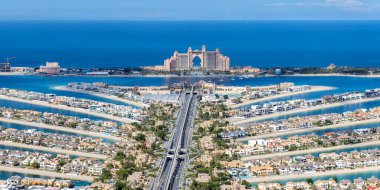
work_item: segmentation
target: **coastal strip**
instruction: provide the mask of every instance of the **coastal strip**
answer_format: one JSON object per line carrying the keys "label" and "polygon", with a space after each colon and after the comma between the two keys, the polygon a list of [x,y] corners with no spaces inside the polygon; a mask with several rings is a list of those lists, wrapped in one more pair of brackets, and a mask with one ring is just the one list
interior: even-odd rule
{"label": "coastal strip", "polygon": [[138,122],[138,121],[127,118],[124,118],[106,114],[93,112],[83,109],[65,106],[64,105],[60,105],[50,104],[45,102],[39,101],[26,100],[24,99],[0,95],[0,99],[10,101],[18,102],[35,105],[53,108],[57,109],[70,111],[80,113],[94,116],[98,117],[112,120],[121,122],[126,123]]}
{"label": "coastal strip", "polygon": [[[356,77],[373,78],[379,78],[380,76],[379,74],[366,75],[362,75],[344,74],[336,73],[332,73],[330,74],[298,74],[286,75],[282,75],[280,76],[291,77]],[[272,77],[276,75],[266,75]]]}
{"label": "coastal strip", "polygon": [[57,86],[52,89],[63,91],[73,92],[86,94],[95,96],[103,98],[112,100],[121,102],[132,105],[139,108],[144,108],[149,107],[149,105],[141,102],[137,102],[125,99],[110,95],[107,95],[99,93],[82,90],[76,89],[67,88],[66,86]]}
{"label": "coastal strip", "polygon": [[278,132],[274,132],[266,134],[254,136],[249,136],[236,139],[239,141],[252,140],[257,139],[261,139],[275,137],[285,135],[291,135],[299,133],[310,132],[322,130],[339,128],[348,127],[358,125],[368,124],[375,123],[380,123],[380,118],[375,118],[377,119],[371,119],[359,121],[350,122],[332,125],[325,126],[319,127],[306,128],[290,130],[282,131]]}
{"label": "coastal strip", "polygon": [[31,145],[27,144],[13,142],[7,141],[0,141],[0,145],[12,147],[23,148],[40,151],[50,152],[60,154],[65,154],[75,156],[86,157],[90,158],[94,158],[104,160],[108,158],[108,156],[106,155],[90,153],[75,151],[70,150],[58,149],[40,146]]}
{"label": "coastal strip", "polygon": [[230,105],[230,107],[234,109],[237,108],[250,105],[256,103],[270,100],[275,99],[291,96],[303,94],[315,92],[324,91],[334,90],[335,89],[334,87],[324,86],[310,86],[311,88],[310,90],[306,90],[294,92],[285,93],[272,96],[270,96],[263,98],[251,100],[248,100],[238,104]]}
{"label": "coastal strip", "polygon": [[350,101],[335,103],[321,105],[317,106],[302,108],[295,109],[288,111],[279,112],[277,113],[264,115],[250,118],[235,120],[234,122],[234,119],[230,119],[230,122],[235,125],[240,125],[244,124],[261,120],[273,118],[283,116],[300,113],[314,111],[323,109],[327,109],[337,107],[354,104],[356,104],[368,102],[379,101],[380,97],[375,97],[377,98],[368,98]]}
{"label": "coastal strip", "polygon": [[281,175],[276,175],[278,176],[273,175],[265,177],[258,177],[252,178],[254,177],[247,178],[243,179],[251,183],[267,182],[272,181],[276,181],[298,179],[302,179],[319,177],[328,176],[338,175],[351,174],[356,174],[370,172],[378,171],[380,170],[380,166],[374,166],[372,167],[366,167],[362,168],[348,169],[334,170],[322,172],[306,173],[299,174]]}
{"label": "coastal strip", "polygon": [[91,182],[94,180],[94,176],[80,175],[71,174],[73,175],[61,173],[49,171],[40,170],[23,168],[15,167],[4,166],[0,166],[0,171],[10,172],[21,173],[26,174],[43,176],[48,177],[57,178],[74,180],[78,180]]}
{"label": "coastal strip", "polygon": [[41,123],[30,122],[17,120],[4,118],[0,118],[0,122],[10,123],[15,124],[21,125],[34,127],[39,128],[49,129],[53,130],[66,132],[83,135],[100,138],[110,139],[111,140],[119,141],[123,138],[110,135],[108,135],[100,133],[96,133],[83,130],[74,129],[66,127],[57,126],[53,125],[49,125]]}
{"label": "coastal strip", "polygon": [[292,151],[273,153],[260,155],[256,155],[241,157],[241,161],[246,161],[251,160],[268,158],[279,157],[293,156],[300,155],[308,154],[312,153],[323,152],[334,151],[342,149],[355,148],[361,147],[370,146],[380,145],[380,140],[375,141],[361,143],[346,145],[344,145],[329,147],[314,148],[303,150],[296,151]]}

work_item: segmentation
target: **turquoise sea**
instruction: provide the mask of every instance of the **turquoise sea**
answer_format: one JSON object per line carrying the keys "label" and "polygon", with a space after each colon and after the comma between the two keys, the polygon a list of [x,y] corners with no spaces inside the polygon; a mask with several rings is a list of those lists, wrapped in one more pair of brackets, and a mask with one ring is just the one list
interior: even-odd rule
{"label": "turquoise sea", "polygon": [[[380,67],[380,21],[225,21],[183,22],[169,21],[165,22],[115,21],[110,22],[96,21],[91,22],[73,21],[50,22],[46,21],[0,21],[0,61],[6,57],[16,57],[12,60],[12,66],[20,66],[37,67],[47,61],[58,61],[64,67],[134,67],[163,64],[163,60],[171,56],[174,50],[185,51],[191,46],[195,49],[200,48],[204,44],[209,49],[220,48],[222,53],[230,57],[232,66],[277,67],[302,67],[311,66],[324,67],[332,63],[341,66],[366,67]],[[11,88],[78,97],[114,103],[118,102],[84,94],[53,90],[55,86],[65,85],[70,82],[104,82],[112,84],[133,86],[138,85],[146,86],[170,84],[183,81],[194,82],[201,80],[210,81],[220,84],[242,86],[248,85],[255,86],[273,84],[284,82],[293,82],[299,85],[320,85],[336,87],[334,90],[300,95],[277,99],[279,101],[294,98],[304,98],[309,99],[318,98],[326,94],[339,93],[350,91],[380,88],[380,78],[350,77],[282,77],[238,78],[224,77],[220,78],[194,77],[94,77],[72,76],[59,77],[39,76],[0,76],[0,88]],[[100,118],[83,114],[32,105],[0,100],[0,106],[22,109],[30,109],[96,119]],[[363,108],[369,108],[380,105],[379,101],[302,113],[297,115],[309,115],[333,112],[341,112]],[[337,177],[351,179],[358,176],[367,177],[374,175],[380,178],[380,172],[355,175],[345,175]],[[28,128],[23,126],[5,123],[0,123],[0,125],[20,129]],[[0,172],[0,180],[15,174],[11,172]],[[377,123],[350,127],[354,128],[377,127]],[[346,130],[346,128],[330,130],[321,130],[314,133],[321,134],[330,131]],[[48,132],[52,130],[37,129]],[[293,115],[276,118],[287,118]],[[88,184],[81,182],[76,185]],[[11,147],[0,147],[2,149]]]}
{"label": "turquoise sea", "polygon": [[[324,95],[349,91],[362,91],[366,89],[376,88],[380,88],[380,78],[356,77],[298,77],[292,76],[245,78],[241,79],[229,77],[213,77],[208,78],[202,77],[122,77],[96,77],[74,76],[9,76],[0,76],[0,87],[11,88],[47,93],[54,93],[60,95],[65,95],[115,103],[119,102],[111,101],[106,99],[84,94],[55,90],[54,87],[64,85],[70,82],[104,82],[112,84],[132,86],[140,85],[144,86],[153,85],[161,85],[170,84],[183,81],[194,82],[201,80],[211,81],[218,84],[244,86],[246,85],[255,86],[272,84],[276,84],[282,82],[293,82],[298,85],[308,84],[311,85],[322,85],[335,87],[335,89],[329,91],[298,95],[277,100],[283,100],[293,98],[304,98],[308,99],[317,98]],[[89,117],[93,119],[100,119],[91,116],[39,106],[30,105],[7,101],[0,101],[0,106],[24,109],[32,109],[77,116],[82,117]],[[363,103],[321,110],[303,113],[297,115],[312,115],[321,113],[336,112],[341,112],[363,108],[368,108],[380,106],[380,100],[375,102]],[[320,134],[331,131],[338,131],[352,129],[372,127],[378,127],[380,125],[376,123],[374,124],[369,124],[337,129],[321,130],[313,133]],[[338,176],[338,178],[345,178],[352,179],[358,176],[367,177],[374,175],[380,178],[380,171],[362,174],[355,174]],[[0,123],[5,126],[20,129],[24,129],[28,127],[11,124]],[[360,150],[372,148],[380,148],[376,146],[348,149],[338,151],[345,151]],[[7,172],[0,172],[0,179],[5,179],[14,174]],[[43,130],[50,133],[52,130]],[[308,133],[301,133],[298,135],[303,135]],[[1,149],[10,147],[0,147]]]}

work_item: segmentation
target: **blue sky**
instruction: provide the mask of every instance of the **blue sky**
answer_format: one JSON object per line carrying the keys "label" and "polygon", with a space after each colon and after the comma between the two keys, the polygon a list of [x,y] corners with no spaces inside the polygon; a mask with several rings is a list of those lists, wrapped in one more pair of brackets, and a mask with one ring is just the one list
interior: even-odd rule
{"label": "blue sky", "polygon": [[355,20],[380,19],[380,0],[186,0],[84,0],[0,0],[0,20]]}

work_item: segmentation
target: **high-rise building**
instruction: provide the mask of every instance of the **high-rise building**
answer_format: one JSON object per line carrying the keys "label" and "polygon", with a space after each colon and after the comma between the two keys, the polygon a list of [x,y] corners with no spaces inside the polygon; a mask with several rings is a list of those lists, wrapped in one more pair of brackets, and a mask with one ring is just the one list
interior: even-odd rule
{"label": "high-rise building", "polygon": [[[207,51],[205,46],[203,45],[201,50],[193,50],[189,46],[187,53],[180,53],[177,51],[174,52],[173,56],[168,59],[164,60],[164,70],[169,71],[173,71],[190,70],[197,69],[215,71],[230,71],[230,61],[229,57],[223,55],[218,48],[214,51]],[[197,56],[201,61],[199,68],[195,66],[193,61]]]}
{"label": "high-rise building", "polygon": [[39,69],[39,73],[50,74],[58,74],[60,71],[60,66],[58,62],[46,62],[46,65],[41,65]]}

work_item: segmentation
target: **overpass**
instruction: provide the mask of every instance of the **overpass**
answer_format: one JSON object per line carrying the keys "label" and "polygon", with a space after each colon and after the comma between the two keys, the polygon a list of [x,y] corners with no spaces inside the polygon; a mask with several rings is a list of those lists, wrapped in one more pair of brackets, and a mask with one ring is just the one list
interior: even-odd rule
{"label": "overpass", "polygon": [[183,171],[187,164],[189,153],[188,149],[191,143],[192,129],[195,115],[196,107],[196,97],[197,93],[193,92],[193,87],[191,90],[184,93],[184,98],[182,102],[181,108],[176,121],[172,137],[168,142],[168,148],[164,156],[164,163],[156,180],[153,186],[153,189],[161,190],[176,189],[180,189],[181,181],[184,172]]}

